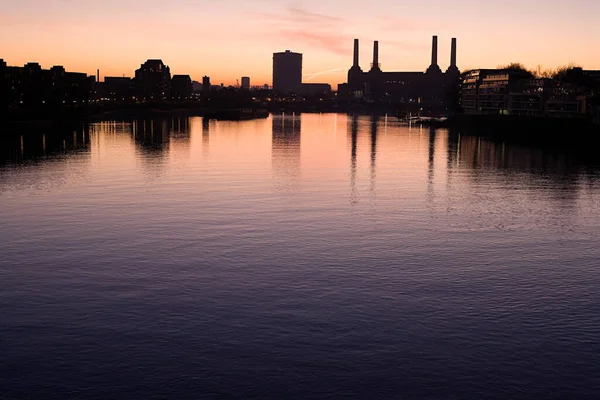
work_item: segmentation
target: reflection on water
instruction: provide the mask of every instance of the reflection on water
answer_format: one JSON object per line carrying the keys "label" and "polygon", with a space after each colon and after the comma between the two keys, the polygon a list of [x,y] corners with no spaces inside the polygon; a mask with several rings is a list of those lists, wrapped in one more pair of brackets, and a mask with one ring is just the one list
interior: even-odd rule
{"label": "reflection on water", "polygon": [[350,176],[350,183],[351,191],[350,193],[351,203],[356,203],[357,201],[356,177],[357,171],[357,167],[358,131],[358,127],[359,115],[352,115],[349,121],[349,132],[351,144]]}
{"label": "reflection on water", "polygon": [[89,127],[86,125],[73,129],[61,129],[57,128],[49,129],[40,129],[32,133],[17,135],[19,134],[6,134],[0,141],[0,147],[2,151],[0,154],[0,164],[30,162],[35,162],[57,158],[71,154],[88,152],[90,144]]}
{"label": "reflection on water", "polygon": [[172,128],[171,120],[165,119],[163,120],[146,120],[134,121],[132,127],[134,140],[141,150],[161,156],[169,149],[170,136]]}
{"label": "reflection on water", "polygon": [[262,120],[233,122],[186,118],[104,122],[57,132],[41,130],[2,137],[0,177],[0,230],[3,235],[0,264],[0,387],[7,398],[196,398],[199,386],[207,397],[280,398],[594,398],[600,391],[600,290],[598,231],[600,196],[598,158],[591,152],[535,148],[423,127],[407,126],[388,116],[280,114]]}
{"label": "reflection on water", "polygon": [[277,189],[283,191],[293,191],[298,182],[301,172],[301,137],[302,127],[300,114],[281,114],[272,116],[272,165],[274,176],[276,180],[275,184]]}

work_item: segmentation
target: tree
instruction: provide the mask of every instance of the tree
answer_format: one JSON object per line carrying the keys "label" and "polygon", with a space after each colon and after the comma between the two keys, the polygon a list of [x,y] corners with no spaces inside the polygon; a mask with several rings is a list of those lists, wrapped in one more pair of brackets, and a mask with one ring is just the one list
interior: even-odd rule
{"label": "tree", "polygon": [[519,71],[524,73],[530,76],[530,77],[534,77],[535,75],[532,71],[528,70],[523,64],[516,62],[512,62],[508,64],[503,66],[498,66],[499,69],[514,71]]}
{"label": "tree", "polygon": [[582,70],[581,66],[577,65],[571,62],[569,65],[563,66],[558,67],[553,73],[552,78],[560,81],[577,82],[582,78],[581,75]]}

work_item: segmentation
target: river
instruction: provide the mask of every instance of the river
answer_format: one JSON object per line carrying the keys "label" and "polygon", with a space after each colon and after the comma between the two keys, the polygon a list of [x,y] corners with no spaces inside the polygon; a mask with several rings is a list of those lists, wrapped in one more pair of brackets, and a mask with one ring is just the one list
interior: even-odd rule
{"label": "river", "polygon": [[405,126],[392,117],[355,117],[338,114],[285,114],[254,121],[232,122],[185,118],[96,123],[73,131],[18,133],[1,140],[0,166],[0,399],[58,398],[89,399],[130,398],[372,398],[419,399],[596,398],[600,391],[600,162],[569,151],[522,146],[438,129]]}

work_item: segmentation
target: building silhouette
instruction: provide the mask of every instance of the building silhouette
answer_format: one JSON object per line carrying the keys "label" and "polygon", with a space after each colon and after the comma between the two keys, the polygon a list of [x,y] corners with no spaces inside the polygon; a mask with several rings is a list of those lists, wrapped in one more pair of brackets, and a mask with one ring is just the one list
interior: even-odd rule
{"label": "building silhouette", "polygon": [[249,90],[251,87],[250,81],[250,77],[242,77],[241,80],[241,88],[245,90]]}
{"label": "building silhouette", "polygon": [[141,100],[148,101],[166,100],[171,97],[171,79],[170,68],[163,63],[161,59],[150,59],[140,66],[140,68],[135,71],[135,80],[134,84],[137,97]]}
{"label": "building silhouette", "polygon": [[36,108],[52,105],[57,106],[70,105],[89,102],[92,86],[92,80],[84,73],[68,72],[61,66],[55,66],[46,71],[37,63],[31,62],[22,67],[8,66],[4,61],[0,59],[0,105],[4,106]]}
{"label": "building silhouette", "polygon": [[531,116],[562,117],[574,117],[588,115],[593,118],[596,111],[593,107],[594,98],[600,93],[600,72],[578,68],[568,69],[562,76],[553,78],[535,78],[531,72],[518,68],[505,68],[501,69],[478,69],[465,72],[461,77],[459,97],[462,111],[466,114]]}
{"label": "building silhouette", "polygon": [[301,93],[306,96],[313,96],[330,94],[332,89],[330,84],[325,83],[302,83],[301,88]]}
{"label": "building silhouette", "polygon": [[210,77],[206,76],[204,76],[202,80],[202,91],[205,96],[207,96],[210,94],[211,90],[211,84]]}
{"label": "building silhouette", "polygon": [[171,92],[173,100],[188,100],[192,97],[193,89],[193,84],[190,75],[173,75],[171,82]]}
{"label": "building silhouette", "polygon": [[286,50],[285,52],[275,53],[273,55],[273,90],[283,94],[300,93],[302,88],[302,67],[303,55]]}
{"label": "building silhouette", "polygon": [[354,47],[353,64],[348,73],[348,84],[341,87],[343,95],[366,99],[377,102],[389,100],[414,105],[415,110],[428,106],[430,110],[443,111],[452,106],[460,73],[456,64],[457,43],[455,38],[452,39],[450,65],[444,74],[438,64],[438,37],[433,35],[431,62],[425,72],[384,72],[379,61],[379,41],[374,41],[373,60],[369,71],[364,72],[359,64],[359,39],[354,39]]}
{"label": "building silhouette", "polygon": [[106,76],[101,87],[101,97],[107,99],[114,101],[121,101],[130,100],[134,94],[133,82],[130,77],[110,77]]}

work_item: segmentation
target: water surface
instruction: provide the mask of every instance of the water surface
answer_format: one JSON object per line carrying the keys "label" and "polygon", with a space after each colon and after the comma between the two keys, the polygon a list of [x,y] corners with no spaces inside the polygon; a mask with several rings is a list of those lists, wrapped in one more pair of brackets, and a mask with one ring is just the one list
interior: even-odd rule
{"label": "water surface", "polygon": [[345,115],[291,114],[244,122],[205,121],[201,118],[99,123],[73,131],[21,134],[2,141],[0,159],[0,392],[9,398],[342,398],[346,397],[419,399],[594,398],[600,394],[600,175],[594,162],[560,150],[534,149],[442,130],[404,126],[393,118],[354,117]]}

